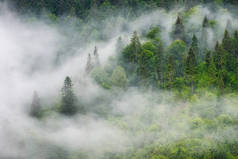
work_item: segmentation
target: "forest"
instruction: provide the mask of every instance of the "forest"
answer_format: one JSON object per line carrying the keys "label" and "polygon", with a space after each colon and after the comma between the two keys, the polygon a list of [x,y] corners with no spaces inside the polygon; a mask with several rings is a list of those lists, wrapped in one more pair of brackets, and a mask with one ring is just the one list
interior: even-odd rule
{"label": "forest", "polygon": [[0,4],[0,41],[1,45],[0,64],[0,96],[1,100],[0,109],[1,114],[0,123],[0,158],[7,159],[238,159],[238,12],[238,1],[234,0],[100,0],[31,0],[3,0]]}

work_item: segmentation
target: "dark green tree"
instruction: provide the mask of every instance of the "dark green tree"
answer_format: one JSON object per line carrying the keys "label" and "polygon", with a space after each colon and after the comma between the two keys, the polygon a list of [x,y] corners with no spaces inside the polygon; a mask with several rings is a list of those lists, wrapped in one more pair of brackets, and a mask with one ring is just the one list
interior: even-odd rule
{"label": "dark green tree", "polygon": [[194,86],[195,82],[196,78],[195,80],[195,76],[197,73],[197,62],[195,54],[192,48],[190,48],[186,61],[185,67],[185,71],[187,79],[190,84],[192,92],[193,94],[194,92]]}
{"label": "dark green tree", "polygon": [[182,19],[178,16],[176,21],[175,24],[174,29],[172,35],[173,39],[176,40],[184,40],[182,41],[186,42],[185,34],[185,30],[184,25]]}
{"label": "dark green tree", "polygon": [[235,47],[233,42],[234,42],[230,36],[228,30],[225,30],[224,36],[222,42],[223,47],[232,57],[235,53]]}
{"label": "dark green tree", "polygon": [[235,57],[238,58],[238,30],[235,30],[234,35],[234,39],[235,53]]}
{"label": "dark green tree", "polygon": [[195,34],[194,34],[192,39],[192,43],[191,46],[194,52],[194,53],[199,61],[201,61],[203,58],[201,53],[200,55],[199,46],[198,39],[197,38]]}
{"label": "dark green tree", "polygon": [[73,89],[73,85],[71,80],[70,77],[67,76],[65,79],[63,88],[62,89],[62,100],[60,112],[65,115],[69,115],[68,116],[76,114],[77,110],[76,101],[76,96],[74,94]]}
{"label": "dark green tree", "polygon": [[95,45],[94,54],[94,66],[99,66],[100,65],[100,61],[98,51],[96,46]]}
{"label": "dark green tree", "polygon": [[173,56],[169,56],[168,61],[168,63],[165,74],[165,79],[166,87],[171,90],[173,88],[173,84],[175,77],[175,62]]}
{"label": "dark green tree", "polygon": [[135,31],[132,36],[130,44],[122,51],[122,53],[124,61],[135,64],[138,64],[139,60],[138,58],[140,54],[142,51],[142,49],[140,41],[136,31]]}
{"label": "dark green tree", "polygon": [[208,69],[210,65],[212,60],[211,51],[209,50],[206,51],[205,60],[206,68]]}
{"label": "dark green tree", "polygon": [[208,34],[209,22],[207,16],[205,16],[203,21],[202,25],[201,40],[200,38],[201,44],[201,52],[205,52],[205,51],[208,46],[207,44],[208,40]]}
{"label": "dark green tree", "polygon": [[132,53],[133,59],[132,59],[134,63],[138,63],[138,59],[139,55],[140,54],[142,50],[140,41],[136,31],[133,33],[133,35],[131,41],[131,45],[133,53],[132,51]]}
{"label": "dark green tree", "polygon": [[87,74],[90,73],[93,68],[92,59],[91,61],[91,56],[89,53],[88,56],[85,72],[86,71]]}

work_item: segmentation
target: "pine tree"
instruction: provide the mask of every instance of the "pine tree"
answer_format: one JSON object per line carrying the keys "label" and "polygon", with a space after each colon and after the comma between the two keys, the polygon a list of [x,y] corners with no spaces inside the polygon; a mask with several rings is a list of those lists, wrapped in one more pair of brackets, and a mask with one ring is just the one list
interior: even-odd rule
{"label": "pine tree", "polygon": [[40,99],[37,92],[35,91],[34,93],[32,102],[30,110],[30,115],[33,117],[37,117],[37,118],[41,117],[42,113],[41,115],[41,108]]}
{"label": "pine tree", "polygon": [[156,78],[158,81],[159,79],[161,83],[162,82],[164,77],[163,76],[164,72],[163,74],[164,66],[163,60],[164,62],[163,57],[164,59],[163,51],[163,47],[161,43],[156,50],[155,61],[155,66]]}
{"label": "pine tree", "polygon": [[76,102],[76,98],[73,91],[73,85],[71,80],[70,77],[67,76],[65,79],[63,88],[62,89],[62,102],[60,112],[65,115],[74,115],[77,111]]}
{"label": "pine tree", "polygon": [[99,66],[100,64],[99,56],[98,51],[96,46],[95,45],[94,53],[94,57],[95,61],[94,66]]}
{"label": "pine tree", "polygon": [[205,15],[202,25],[202,27],[201,40],[200,38],[201,44],[201,52],[205,52],[205,51],[208,46],[207,44],[208,40],[208,30],[209,24],[208,19]]}
{"label": "pine tree", "polygon": [[208,69],[211,63],[212,59],[211,55],[211,51],[209,50],[206,51],[205,61],[207,69]]}
{"label": "pine tree", "polygon": [[217,52],[217,58],[216,65],[218,70],[225,69],[225,63],[226,51],[224,50],[222,45],[219,45]]}
{"label": "pine tree", "polygon": [[187,76],[188,82],[190,83],[192,91],[193,94],[194,92],[194,86],[195,80],[195,76],[197,72],[197,62],[196,57],[192,48],[190,48],[186,61],[186,66],[185,70],[186,68],[185,72]]}
{"label": "pine tree", "polygon": [[184,41],[185,42],[186,42],[185,33],[184,26],[181,18],[178,16],[176,22],[175,23],[175,27],[173,33],[173,38],[174,40],[178,40],[179,39]]}
{"label": "pine tree", "polygon": [[133,35],[131,40],[131,44],[132,50],[133,51],[132,54],[133,54],[132,57],[132,59],[133,57],[132,62],[137,63],[138,63],[139,54],[140,54],[142,50],[140,41],[136,31],[133,33]]}
{"label": "pine tree", "polygon": [[198,40],[195,34],[194,34],[192,39],[192,43],[191,46],[196,56],[199,60],[203,59],[203,58],[199,51],[199,47]]}
{"label": "pine tree", "polygon": [[205,16],[203,20],[202,27],[204,28],[208,28],[209,26],[209,22],[207,16]]}
{"label": "pine tree", "polygon": [[226,30],[231,33],[232,32],[233,32],[232,24],[230,19],[227,21]]}
{"label": "pine tree", "polygon": [[238,58],[238,30],[235,30],[234,35],[234,39],[235,53],[235,57]]}
{"label": "pine tree", "polygon": [[235,48],[234,41],[230,36],[228,30],[225,30],[224,37],[222,43],[222,45],[224,49],[227,53],[224,60],[227,61],[226,64],[226,68],[228,71],[232,71],[232,72],[236,70],[236,65],[237,61],[235,57]]}
{"label": "pine tree", "polygon": [[93,68],[92,59],[91,61],[91,56],[92,55],[88,54],[88,58],[86,68],[86,70],[85,70],[87,74],[90,73]]}
{"label": "pine tree", "polygon": [[172,89],[173,85],[173,83],[175,76],[175,62],[173,56],[169,56],[168,60],[168,64],[166,69],[165,76],[166,81],[164,82],[167,82],[167,88]]}
{"label": "pine tree", "polygon": [[229,34],[228,30],[225,30],[224,37],[222,41],[223,48],[232,56],[235,54],[235,47],[233,43],[233,41]]}

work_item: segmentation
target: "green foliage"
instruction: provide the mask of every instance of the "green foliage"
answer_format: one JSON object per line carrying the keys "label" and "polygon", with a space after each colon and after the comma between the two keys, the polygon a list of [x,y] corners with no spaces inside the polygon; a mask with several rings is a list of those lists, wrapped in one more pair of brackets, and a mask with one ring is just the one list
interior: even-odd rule
{"label": "green foliage", "polygon": [[92,78],[101,86],[106,89],[110,89],[111,87],[111,83],[110,78],[107,72],[101,67],[97,67],[93,69],[91,73]]}
{"label": "green foliage", "polygon": [[123,67],[119,66],[113,71],[111,78],[112,84],[118,87],[125,88],[127,83],[127,78],[126,73]]}
{"label": "green foliage", "polygon": [[160,31],[159,27],[155,27],[151,29],[146,35],[146,37],[150,39],[154,39],[159,36]]}
{"label": "green foliage", "polygon": [[73,114],[77,113],[76,98],[76,97],[73,91],[73,85],[71,80],[70,77],[67,76],[65,79],[63,88],[62,89],[62,102],[60,110],[60,114],[61,113],[65,115],[75,115]]}

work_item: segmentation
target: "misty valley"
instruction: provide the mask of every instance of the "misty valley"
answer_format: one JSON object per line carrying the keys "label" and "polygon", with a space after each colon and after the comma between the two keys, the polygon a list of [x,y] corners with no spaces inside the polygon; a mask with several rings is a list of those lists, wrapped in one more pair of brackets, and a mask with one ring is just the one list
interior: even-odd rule
{"label": "misty valley", "polygon": [[0,0],[0,100],[0,159],[238,159],[238,1],[232,0],[121,0]]}

